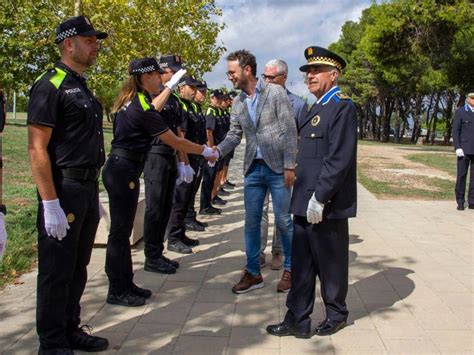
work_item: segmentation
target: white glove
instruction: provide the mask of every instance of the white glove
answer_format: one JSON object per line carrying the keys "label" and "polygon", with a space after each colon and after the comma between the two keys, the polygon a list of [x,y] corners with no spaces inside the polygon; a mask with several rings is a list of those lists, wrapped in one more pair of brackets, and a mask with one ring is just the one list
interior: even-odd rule
{"label": "white glove", "polygon": [[324,204],[321,203],[317,201],[314,194],[313,194],[310,200],[309,201],[306,214],[308,222],[312,224],[317,224],[321,222],[323,218],[323,214]]}
{"label": "white glove", "polygon": [[220,155],[218,150],[214,150],[208,146],[207,145],[203,145],[204,148],[201,154],[204,158],[215,158],[216,160],[218,159]]}
{"label": "white glove", "polygon": [[464,157],[464,153],[462,148],[459,148],[458,150],[457,148],[455,152],[457,157]]}
{"label": "white glove", "polygon": [[100,219],[104,216],[105,212],[104,208],[101,202],[100,201],[99,199],[98,203],[99,219]]}
{"label": "white glove", "polygon": [[182,77],[186,74],[186,70],[184,69],[180,69],[179,71],[175,73],[167,83],[165,83],[165,87],[167,87],[172,91],[173,91]]}
{"label": "white glove", "polygon": [[48,235],[58,239],[60,242],[66,235],[67,231],[70,227],[65,214],[59,203],[59,198],[54,200],[42,201],[44,209],[44,218],[45,228]]}
{"label": "white glove", "polygon": [[191,183],[193,180],[193,176],[195,173],[195,172],[189,164],[184,166],[185,168],[185,180],[183,180],[187,183]]}
{"label": "white glove", "polygon": [[0,212],[0,261],[1,261],[6,250],[7,240],[7,235],[4,220],[4,216],[3,212]]}
{"label": "white glove", "polygon": [[185,181],[186,173],[185,165],[184,162],[178,162],[178,177],[176,181],[176,185],[179,185]]}

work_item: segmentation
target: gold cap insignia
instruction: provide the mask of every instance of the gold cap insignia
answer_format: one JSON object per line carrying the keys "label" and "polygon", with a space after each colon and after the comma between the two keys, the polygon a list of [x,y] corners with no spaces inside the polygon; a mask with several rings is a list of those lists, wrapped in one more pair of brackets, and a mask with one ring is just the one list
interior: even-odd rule
{"label": "gold cap insignia", "polygon": [[66,216],[68,223],[73,223],[75,220],[75,215],[72,213],[70,213]]}
{"label": "gold cap insignia", "polygon": [[311,125],[314,127],[315,127],[319,124],[320,120],[320,116],[318,115],[317,115],[313,117],[311,121]]}
{"label": "gold cap insignia", "polygon": [[130,183],[129,181],[129,187],[130,189],[134,189],[135,187],[135,182],[131,181]]}
{"label": "gold cap insignia", "polygon": [[309,56],[313,55],[313,48],[309,47],[311,48],[308,48],[308,54]]}

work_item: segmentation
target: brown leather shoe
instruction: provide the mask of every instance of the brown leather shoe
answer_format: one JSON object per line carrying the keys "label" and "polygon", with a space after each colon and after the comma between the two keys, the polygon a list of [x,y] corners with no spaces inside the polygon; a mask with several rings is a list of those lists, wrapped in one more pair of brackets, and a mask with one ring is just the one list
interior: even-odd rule
{"label": "brown leather shoe", "polygon": [[270,265],[270,269],[275,270],[279,270],[282,268],[283,264],[283,256],[279,253],[277,253],[273,255]]}
{"label": "brown leather shoe", "polygon": [[264,253],[263,255],[261,254],[259,259],[260,261],[260,268],[264,268],[266,265],[266,258]]}
{"label": "brown leather shoe", "polygon": [[281,280],[278,282],[277,287],[277,292],[284,293],[288,292],[290,290],[291,286],[291,272],[287,270],[284,270]]}
{"label": "brown leather shoe", "polygon": [[261,274],[255,276],[251,274],[246,270],[245,270],[243,275],[239,282],[233,286],[232,291],[233,292],[237,294],[245,293],[256,289],[263,288],[264,286],[263,278],[262,278]]}

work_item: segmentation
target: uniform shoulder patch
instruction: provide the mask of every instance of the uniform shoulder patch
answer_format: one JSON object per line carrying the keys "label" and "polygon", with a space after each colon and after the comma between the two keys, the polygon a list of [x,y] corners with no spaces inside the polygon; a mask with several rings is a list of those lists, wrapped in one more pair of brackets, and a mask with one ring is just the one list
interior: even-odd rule
{"label": "uniform shoulder patch", "polygon": [[146,98],[144,94],[142,93],[138,93],[139,102],[143,110],[146,111],[151,110],[151,107],[149,103],[148,103]]}
{"label": "uniform shoulder patch", "polygon": [[338,92],[340,93],[336,93],[336,96],[341,100],[351,100],[351,99],[348,95]]}
{"label": "uniform shoulder patch", "polygon": [[215,110],[213,108],[209,107],[207,110],[206,115],[210,115],[211,114],[215,115]]}
{"label": "uniform shoulder patch", "polygon": [[56,73],[49,79],[52,84],[57,88],[55,89],[59,89],[59,88],[66,77],[67,75],[67,73],[63,70],[59,68],[55,67],[55,69],[54,69]]}

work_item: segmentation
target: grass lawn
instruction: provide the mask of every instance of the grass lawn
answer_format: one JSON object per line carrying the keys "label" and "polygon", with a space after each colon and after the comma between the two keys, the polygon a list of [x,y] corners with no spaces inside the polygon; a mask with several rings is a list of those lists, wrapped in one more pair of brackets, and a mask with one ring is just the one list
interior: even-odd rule
{"label": "grass lawn", "polygon": [[456,164],[454,156],[454,153],[448,154],[426,154],[420,153],[422,154],[412,154],[407,156],[406,158],[412,161],[424,164],[431,167],[447,172],[453,176],[456,176]]}
{"label": "grass lawn", "polygon": [[[22,121],[7,125],[3,133],[3,203],[7,205],[8,213],[6,217],[6,226],[8,237],[7,251],[0,266],[0,288],[13,280],[19,275],[30,269],[36,257],[36,214],[37,210],[36,191],[30,172],[27,150],[27,128]],[[106,152],[110,151],[110,143],[112,136],[110,125],[104,128],[104,137],[106,141]],[[103,186],[100,180],[102,191]]]}

